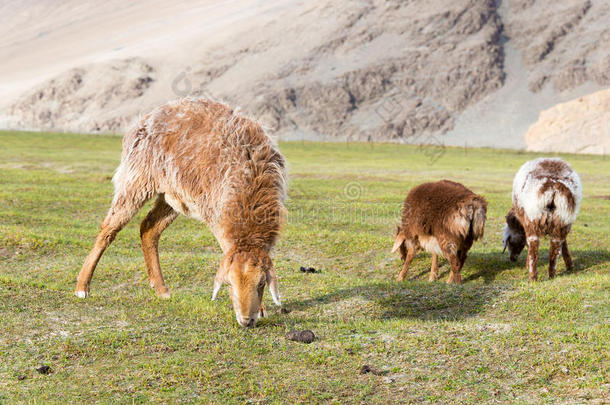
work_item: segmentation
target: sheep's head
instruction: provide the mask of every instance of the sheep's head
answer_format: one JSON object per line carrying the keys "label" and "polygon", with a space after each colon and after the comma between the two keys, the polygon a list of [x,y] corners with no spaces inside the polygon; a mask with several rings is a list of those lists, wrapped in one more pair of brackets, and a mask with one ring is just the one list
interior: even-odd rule
{"label": "sheep's head", "polygon": [[512,209],[511,209],[506,217],[506,224],[504,228],[503,241],[504,248],[503,249],[503,254],[508,247],[510,259],[511,261],[515,262],[523,250],[526,244],[526,237],[524,228]]}
{"label": "sheep's head", "polygon": [[266,252],[256,251],[254,252],[240,252],[226,255],[222,261],[214,282],[214,287],[212,299],[215,299],[223,283],[228,285],[231,299],[238,323],[245,327],[254,327],[260,316],[266,316],[263,304],[263,298],[264,288],[268,285],[272,298],[276,305],[281,305],[278,287],[278,281],[271,260]]}

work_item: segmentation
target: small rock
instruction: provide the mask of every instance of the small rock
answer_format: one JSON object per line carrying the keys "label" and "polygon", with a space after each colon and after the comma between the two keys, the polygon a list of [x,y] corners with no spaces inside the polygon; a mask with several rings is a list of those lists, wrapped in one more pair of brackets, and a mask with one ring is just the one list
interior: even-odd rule
{"label": "small rock", "polygon": [[281,307],[280,312],[282,314],[287,314],[291,312],[291,310],[287,308],[283,307]]}
{"label": "small rock", "polygon": [[304,343],[308,344],[314,341],[315,339],[315,334],[310,330],[296,331],[298,330],[292,330],[286,334],[286,339],[290,340]]}
{"label": "small rock", "polygon": [[26,379],[26,376],[24,375],[19,375],[17,378],[18,381],[22,381]]}
{"label": "small rock", "polygon": [[36,371],[41,374],[46,375],[51,373],[51,367],[47,365],[43,365],[37,368],[36,367]]}

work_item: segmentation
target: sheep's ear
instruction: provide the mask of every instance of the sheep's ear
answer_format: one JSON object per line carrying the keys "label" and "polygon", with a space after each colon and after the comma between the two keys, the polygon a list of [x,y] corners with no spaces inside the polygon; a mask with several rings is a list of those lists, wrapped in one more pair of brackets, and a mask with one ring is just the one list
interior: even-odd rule
{"label": "sheep's ear", "polygon": [[502,253],[505,253],[507,246],[510,240],[510,236],[509,236],[505,239],[504,244],[504,245]]}
{"label": "sheep's ear", "polygon": [[398,233],[396,236],[391,252],[392,253],[396,252],[405,240],[405,236],[401,233]]}
{"label": "sheep's ear", "polygon": [[267,282],[271,296],[273,300],[276,305],[281,306],[281,302],[279,290],[278,279],[276,273],[272,267],[271,269],[267,270],[266,275]]}

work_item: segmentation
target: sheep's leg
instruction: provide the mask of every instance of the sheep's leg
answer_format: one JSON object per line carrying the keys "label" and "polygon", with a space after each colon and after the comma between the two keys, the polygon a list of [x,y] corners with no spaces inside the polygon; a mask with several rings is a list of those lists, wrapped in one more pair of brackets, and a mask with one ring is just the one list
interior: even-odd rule
{"label": "sheep's leg", "polygon": [[458,257],[460,262],[459,266],[460,278],[461,280],[461,270],[463,267],[467,258],[468,249],[469,249],[471,245],[470,243],[470,246],[463,246],[461,250],[458,253]]}
{"label": "sheep's leg", "polygon": [[153,207],[141,224],[140,232],[142,247],[150,285],[155,288],[156,294],[160,297],[165,298],[169,298],[170,294],[168,289],[165,285],[160,265],[158,251],[158,245],[161,234],[177,217],[178,213],[167,204],[163,195],[160,195],[156,201]]}
{"label": "sheep's leg", "polygon": [[[96,266],[105,250],[112,242],[118,233],[132,218],[142,206],[147,201],[149,197],[141,193],[125,193],[116,196],[106,217],[102,223],[100,231],[97,236],[93,247],[86,259],[78,276],[77,281],[77,286],[75,291],[75,295],[80,298],[84,298],[89,295],[90,283]],[[132,199],[127,197],[127,195],[139,196],[139,199]]]}
{"label": "sheep's leg", "polygon": [[528,248],[527,261],[527,269],[528,267],[530,281],[537,281],[537,264],[538,258],[539,238],[536,236],[528,236],[527,239]]}
{"label": "sheep's leg", "polygon": [[452,283],[461,284],[462,282],[460,273],[461,265],[461,261],[457,255],[452,254],[447,257],[450,263],[451,269],[450,274],[447,280],[447,283]]}
{"label": "sheep's leg", "polygon": [[550,242],[549,255],[549,269],[548,267],[549,278],[554,278],[556,274],[556,267],[557,259],[559,255],[562,242],[560,239],[552,238]]}
{"label": "sheep's leg", "polygon": [[567,240],[564,239],[562,243],[561,250],[561,254],[563,258],[567,270],[572,270],[573,268],[573,261],[570,253],[568,249]]}
{"label": "sheep's leg", "polygon": [[436,281],[438,278],[438,255],[434,253],[432,254],[431,269],[431,270],[429,278],[429,281]]}
{"label": "sheep's leg", "polygon": [[406,276],[407,273],[411,262],[415,256],[417,252],[416,249],[410,248],[408,248],[402,270],[400,272],[398,276],[398,281],[403,281]]}
{"label": "sheep's leg", "polygon": [[457,251],[456,246],[454,242],[449,241],[441,244],[442,251],[445,257],[449,262],[451,267],[450,274],[447,280],[447,283],[454,283],[459,284],[462,282],[460,272],[462,264],[461,257],[461,252]]}

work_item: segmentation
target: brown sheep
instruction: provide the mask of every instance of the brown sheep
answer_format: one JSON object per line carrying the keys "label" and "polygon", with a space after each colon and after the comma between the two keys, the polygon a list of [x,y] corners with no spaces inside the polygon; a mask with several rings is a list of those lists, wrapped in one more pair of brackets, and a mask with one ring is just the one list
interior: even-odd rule
{"label": "brown sheep", "polygon": [[516,261],[526,245],[528,246],[527,265],[530,280],[537,280],[537,268],[539,240],[541,236],[547,235],[551,237],[549,253],[549,279],[555,276],[557,258],[561,252],[567,269],[571,269],[573,265],[566,238],[578,213],[582,196],[582,186],[578,174],[563,160],[559,158],[539,158],[525,163],[516,174],[513,183],[513,205],[506,217],[503,240],[505,251],[508,246],[511,261]]}
{"label": "brown sheep", "polygon": [[435,281],[438,276],[438,255],[444,256],[450,262],[451,270],[447,283],[461,283],[460,271],[467,257],[467,253],[474,241],[483,236],[486,217],[487,203],[483,197],[472,192],[461,184],[447,180],[442,180],[434,183],[424,183],[412,189],[406,197],[402,212],[402,225],[398,226],[392,252],[399,250],[404,265],[398,276],[399,281],[404,280],[411,262],[420,249],[432,253],[432,260],[430,281]]}
{"label": "brown sheep", "polygon": [[213,300],[224,282],[228,284],[237,320],[242,326],[255,326],[259,316],[265,314],[262,299],[266,284],[276,305],[281,305],[276,274],[269,254],[278,237],[283,216],[286,183],[285,160],[260,126],[255,122],[238,114],[226,105],[201,99],[181,99],[158,107],[144,117],[124,137],[121,161],[113,178],[115,188],[113,201],[92,249],[85,261],[79,274],[75,294],[82,298],[88,296],[92,274],[102,254],[118,233],[148,200],[156,196],[156,201],[141,225],[140,232],[143,251],[150,284],[160,297],[170,298],[169,291],[164,282],[159,262],[158,245],[160,235],[180,213],[205,222],[218,241],[224,255],[214,281]]}

